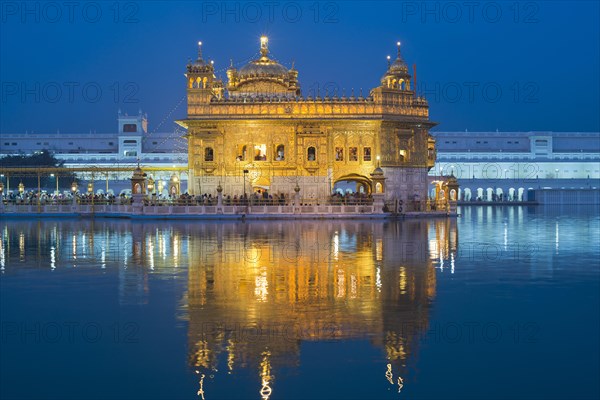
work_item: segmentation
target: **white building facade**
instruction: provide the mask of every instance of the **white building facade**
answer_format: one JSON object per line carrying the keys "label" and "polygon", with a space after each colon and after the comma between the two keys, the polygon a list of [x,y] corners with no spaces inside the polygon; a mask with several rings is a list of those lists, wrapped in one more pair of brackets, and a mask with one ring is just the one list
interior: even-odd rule
{"label": "white building facade", "polygon": [[[64,161],[64,167],[88,168],[121,167],[134,169],[138,163],[144,167],[165,168],[187,168],[187,143],[183,136],[184,132],[149,132],[147,116],[140,111],[137,115],[127,115],[119,111],[117,120],[118,128],[116,132],[108,133],[79,133],[75,134],[57,133],[1,133],[0,138],[0,157],[19,154],[28,155],[48,149],[57,159]],[[92,177],[91,173],[77,173],[77,177],[85,183],[92,180],[108,181],[107,185],[116,193],[130,186],[131,172],[112,172]],[[155,172],[153,177],[157,182],[169,180],[173,172],[166,170]],[[177,175],[182,184],[181,189],[185,192],[187,185],[187,173]],[[103,184],[96,188],[106,188]]]}
{"label": "white building facade", "polygon": [[499,200],[520,201],[527,200],[527,190],[545,188],[562,189],[574,189],[600,187],[600,133],[564,132],[431,132],[436,139],[437,157],[435,166],[430,172],[430,177],[452,174],[457,177],[460,185],[460,199],[464,201],[488,201]]}

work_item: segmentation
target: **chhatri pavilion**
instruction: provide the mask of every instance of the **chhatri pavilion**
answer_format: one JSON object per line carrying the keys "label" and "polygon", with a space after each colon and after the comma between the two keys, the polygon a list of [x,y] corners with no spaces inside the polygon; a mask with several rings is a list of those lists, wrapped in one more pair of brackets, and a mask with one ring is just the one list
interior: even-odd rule
{"label": "chhatri pavilion", "polygon": [[427,199],[428,171],[435,163],[435,141],[428,131],[436,124],[430,121],[427,100],[416,95],[409,69],[401,54],[399,42],[396,60],[388,60],[388,66],[380,80],[380,85],[372,89],[367,97],[343,96],[328,93],[323,97],[302,97],[298,71],[292,66],[291,70],[277,62],[270,54],[267,37],[260,37],[260,57],[237,69],[232,66],[227,70],[227,83],[216,77],[213,63],[204,61],[200,42],[197,61],[187,64],[187,119],[176,122],[187,130],[189,175],[188,189],[191,194],[215,193],[220,184],[224,194],[235,195],[267,190],[271,193],[282,193],[288,196],[298,189],[302,198],[317,199],[329,197],[338,182],[353,182],[357,191],[368,193],[383,193],[386,200]]}

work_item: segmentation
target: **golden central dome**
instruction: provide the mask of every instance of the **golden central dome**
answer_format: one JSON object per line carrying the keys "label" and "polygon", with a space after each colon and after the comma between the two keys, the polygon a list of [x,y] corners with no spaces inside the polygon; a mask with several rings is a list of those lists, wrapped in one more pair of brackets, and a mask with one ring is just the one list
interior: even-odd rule
{"label": "golden central dome", "polygon": [[298,83],[298,73],[293,67],[289,70],[282,65],[268,57],[268,38],[264,36],[260,38],[261,47],[260,49],[261,57],[248,63],[238,71],[233,66],[227,71],[228,81],[228,93],[230,97],[247,96],[288,97],[292,97],[300,95],[300,89]]}

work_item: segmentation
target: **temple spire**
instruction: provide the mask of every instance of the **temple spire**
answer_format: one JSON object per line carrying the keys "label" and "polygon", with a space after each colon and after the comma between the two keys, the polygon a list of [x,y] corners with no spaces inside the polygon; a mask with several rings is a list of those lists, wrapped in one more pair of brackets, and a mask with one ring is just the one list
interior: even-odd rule
{"label": "temple spire", "polygon": [[262,57],[267,57],[268,51],[268,37],[266,36],[261,36],[260,41],[261,45],[260,52]]}
{"label": "temple spire", "polygon": [[401,43],[399,40],[397,43],[397,58],[398,60],[402,60],[401,51]]}
{"label": "temple spire", "polygon": [[202,60],[202,43],[200,40],[198,43],[198,60]]}

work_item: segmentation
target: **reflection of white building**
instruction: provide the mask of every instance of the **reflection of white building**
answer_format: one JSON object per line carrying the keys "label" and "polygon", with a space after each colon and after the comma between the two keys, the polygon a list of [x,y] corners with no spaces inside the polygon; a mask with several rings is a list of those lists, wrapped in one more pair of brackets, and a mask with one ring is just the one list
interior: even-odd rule
{"label": "reflection of white building", "polygon": [[462,200],[471,200],[480,197],[484,200],[491,200],[492,193],[498,195],[502,194],[504,199],[526,200],[526,190],[541,188],[587,188],[600,186],[600,133],[558,132],[431,132],[436,137],[437,159],[435,166],[430,172],[430,176],[448,175],[452,173],[457,177],[461,187],[460,194]]}
{"label": "reflection of white building", "polygon": [[[0,157],[17,154],[32,154],[45,149],[51,151],[59,160],[65,160],[65,167],[127,167],[131,166],[132,170],[138,162],[145,167],[187,167],[187,142],[182,138],[183,132],[148,132],[147,117],[140,112],[136,115],[130,116],[119,111],[118,118],[118,131],[111,133],[78,133],[74,134],[58,133],[35,133],[31,132],[16,134],[3,132],[0,141]],[[122,180],[121,186],[127,187],[131,173],[110,173],[109,181]],[[154,178],[169,181],[170,172],[158,173]],[[81,179],[86,180],[91,179],[90,174],[77,174]],[[182,176],[185,191],[185,184],[186,176]],[[105,176],[95,177],[102,180]]]}

